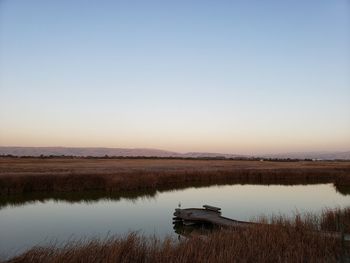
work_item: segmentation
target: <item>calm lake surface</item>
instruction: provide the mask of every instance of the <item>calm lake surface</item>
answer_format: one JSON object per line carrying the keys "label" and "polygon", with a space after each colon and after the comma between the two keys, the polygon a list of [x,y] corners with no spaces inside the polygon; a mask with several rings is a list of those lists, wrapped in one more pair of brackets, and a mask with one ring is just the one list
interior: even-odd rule
{"label": "calm lake surface", "polygon": [[129,197],[123,197],[115,199],[101,198],[96,200],[71,202],[54,199],[46,199],[42,201],[23,202],[19,204],[9,203],[1,206],[0,213],[0,258],[5,258],[22,252],[35,245],[44,245],[53,241],[61,242],[71,239],[94,237],[106,237],[107,235],[124,234],[130,231],[138,231],[143,234],[148,235],[156,234],[160,237],[171,235],[175,236],[172,220],[174,210],[181,201],[181,208],[192,207],[200,207],[204,204],[208,204],[221,207],[223,216],[241,220],[248,220],[261,215],[276,215],[280,214],[291,216],[298,212],[302,213],[309,212],[319,212],[326,207],[330,208],[350,206],[350,195],[345,195],[337,192],[333,184],[315,184],[313,185],[231,185],[203,187],[153,193],[153,195],[145,195]]}

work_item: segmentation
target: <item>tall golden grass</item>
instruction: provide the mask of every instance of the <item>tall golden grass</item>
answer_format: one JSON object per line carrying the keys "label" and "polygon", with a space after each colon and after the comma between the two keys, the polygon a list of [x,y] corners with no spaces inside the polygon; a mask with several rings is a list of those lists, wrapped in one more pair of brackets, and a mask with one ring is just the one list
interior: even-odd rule
{"label": "tall golden grass", "polygon": [[99,190],[107,192],[117,192],[135,190],[155,190],[163,188],[174,188],[190,186],[197,184],[240,183],[269,184],[298,184],[331,182],[336,183],[339,187],[350,185],[350,162],[266,162],[222,160],[194,160],[120,159],[51,159],[29,158],[22,159],[18,158],[0,158],[0,195],[9,195],[17,193],[44,192],[65,192],[93,190]]}
{"label": "tall golden grass", "polygon": [[[346,215],[350,214],[350,208],[342,210],[327,210],[320,216],[310,215],[303,217],[296,215],[294,219],[288,219],[281,217],[277,217],[267,220],[273,223],[269,225],[259,224],[243,229],[225,229],[214,231],[206,237],[193,234],[192,238],[176,240],[171,238],[161,240],[155,237],[143,237],[133,232],[123,237],[114,237],[102,240],[96,239],[70,242],[62,246],[35,247],[7,262],[12,263],[28,263],[65,262],[69,263],[78,262],[94,263],[101,262],[169,262],[275,262],[341,262],[349,258],[349,251],[339,238],[319,234],[315,234],[315,230],[325,230],[334,229],[333,221],[329,219],[339,214]],[[348,222],[350,218],[347,216],[342,219]],[[265,223],[267,219],[261,219],[260,222]]]}

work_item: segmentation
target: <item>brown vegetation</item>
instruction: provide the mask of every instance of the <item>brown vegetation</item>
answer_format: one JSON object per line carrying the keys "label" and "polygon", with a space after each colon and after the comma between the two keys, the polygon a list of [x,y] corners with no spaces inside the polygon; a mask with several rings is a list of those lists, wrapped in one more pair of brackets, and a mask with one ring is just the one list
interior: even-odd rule
{"label": "brown vegetation", "polygon": [[321,218],[320,227],[322,230],[331,231],[350,233],[350,208],[346,208],[344,209],[328,209],[323,213]]}
{"label": "brown vegetation", "polygon": [[77,158],[73,159],[7,158],[0,158],[0,195],[8,195],[16,193],[41,192],[64,192],[94,190],[100,190],[108,192],[115,192],[135,190],[153,190],[165,188],[172,188],[190,186],[197,184],[240,183],[269,184],[295,184],[331,182],[335,183],[339,186],[350,185],[350,162],[269,162],[222,160],[185,160],[151,159],[91,159]]}
{"label": "brown vegetation", "polygon": [[[19,263],[24,262],[28,263],[61,262],[87,262],[172,262],[340,262],[348,258],[348,251],[340,239],[324,235],[315,234],[315,230],[321,228],[327,230],[334,227],[328,217],[336,216],[340,213],[348,215],[350,209],[327,211],[321,216],[310,215],[304,218],[297,216],[292,221],[281,217],[273,218],[271,225],[258,224],[248,228],[237,230],[230,229],[215,231],[205,237],[194,235],[188,239],[182,239],[178,242],[170,238],[162,241],[156,238],[148,238],[132,233],[124,237],[115,237],[104,240],[93,240],[70,242],[63,246],[35,247],[9,261],[13,263]],[[261,219],[261,223],[267,220]],[[321,225],[326,221],[327,225]],[[346,220],[350,220],[348,216]]]}

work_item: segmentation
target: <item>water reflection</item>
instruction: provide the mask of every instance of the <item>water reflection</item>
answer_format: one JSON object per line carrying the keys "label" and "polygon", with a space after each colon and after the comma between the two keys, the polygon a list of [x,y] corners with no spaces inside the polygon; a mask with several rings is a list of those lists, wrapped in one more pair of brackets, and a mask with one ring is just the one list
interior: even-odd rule
{"label": "water reflection", "polygon": [[180,221],[173,221],[173,225],[174,233],[177,235],[178,239],[184,238],[188,238],[194,235],[200,235],[198,236],[207,235],[216,229],[217,228],[213,225],[209,223],[200,223],[192,225],[185,225]]}
{"label": "water reflection", "polygon": [[[130,191],[120,192],[93,191],[79,192],[50,192],[28,193],[0,197],[0,210],[9,206],[18,206],[25,205],[37,202],[45,202],[51,200],[57,202],[80,203],[92,203],[104,200],[118,201],[122,199],[126,199],[130,201],[135,201],[139,199],[148,199],[157,198],[157,195],[164,192],[172,191],[185,190],[193,187],[196,188],[211,186],[216,186],[235,185],[237,184],[229,184],[225,182],[214,184],[197,182],[185,187],[164,187],[157,190]],[[350,195],[350,186],[344,186],[336,184],[332,184],[335,190],[343,196]],[[273,183],[269,184],[263,183],[253,185],[262,185],[266,186],[273,185],[287,185],[291,186],[296,185],[309,185],[320,184],[316,182],[301,184],[293,184],[280,182],[282,183]],[[250,185],[250,183],[241,183],[238,185]]]}
{"label": "water reflection", "polygon": [[49,201],[61,202],[74,203],[84,203],[88,204],[97,202],[105,200],[115,201],[119,201],[122,199],[126,199],[131,201],[135,201],[138,199],[147,199],[156,198],[157,192],[156,190],[149,190],[147,191],[134,191],[124,192],[110,193],[103,191],[97,191],[75,192],[48,192],[30,193],[14,195],[4,197],[0,198],[0,210],[9,206],[18,206],[32,204],[37,202],[41,202],[43,203]]}
{"label": "water reflection", "polygon": [[337,184],[333,184],[333,185],[337,192],[343,195],[350,195],[350,186],[345,186]]}

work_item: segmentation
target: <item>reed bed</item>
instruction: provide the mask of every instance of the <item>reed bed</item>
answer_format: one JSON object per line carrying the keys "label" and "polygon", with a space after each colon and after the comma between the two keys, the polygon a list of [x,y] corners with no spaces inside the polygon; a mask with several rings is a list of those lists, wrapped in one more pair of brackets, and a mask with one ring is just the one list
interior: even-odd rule
{"label": "reed bed", "polygon": [[322,228],[328,229],[333,227],[333,221],[328,219],[339,214],[348,215],[350,209],[339,210],[328,210],[319,216],[311,215],[304,217],[297,215],[292,220],[280,216],[268,219],[261,218],[259,223],[273,222],[269,225],[259,224],[243,229],[224,229],[212,232],[206,236],[194,235],[190,238],[184,238],[179,241],[171,238],[161,240],[155,237],[145,237],[133,232],[123,237],[113,237],[106,239],[96,239],[70,242],[62,246],[34,247],[21,255],[9,260],[8,263],[28,263],[65,262],[69,263],[78,262],[94,263],[103,262],[170,262],[290,262],[340,262],[349,259],[348,249],[339,238],[315,234],[315,230]]}
{"label": "reed bed", "polygon": [[350,207],[342,209],[339,208],[335,209],[328,209],[323,212],[322,215],[320,223],[320,227],[322,230],[329,231],[341,232],[350,233]]}
{"label": "reed bed", "polygon": [[0,195],[4,196],[13,194],[37,192],[58,192],[97,191],[114,192],[148,190],[157,190],[163,188],[174,188],[190,186],[198,184],[243,183],[266,184],[296,184],[321,183],[335,183],[340,187],[350,185],[350,162],[268,162],[221,160],[192,160],[112,159],[75,159],[5,158],[0,158]]}

